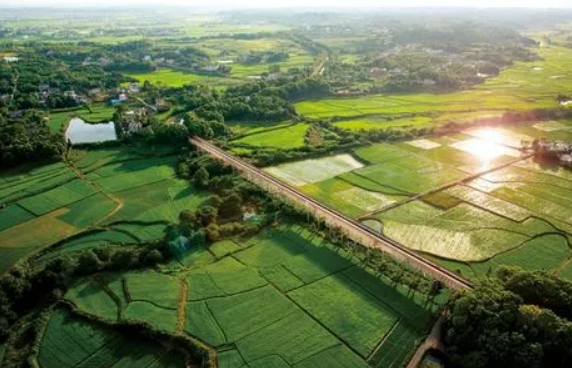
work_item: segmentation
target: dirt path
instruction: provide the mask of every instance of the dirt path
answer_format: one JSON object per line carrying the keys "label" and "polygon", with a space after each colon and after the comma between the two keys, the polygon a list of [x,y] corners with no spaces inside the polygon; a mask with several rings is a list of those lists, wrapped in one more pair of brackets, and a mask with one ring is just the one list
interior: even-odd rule
{"label": "dirt path", "polygon": [[186,322],[186,309],[189,293],[189,289],[187,284],[183,278],[179,280],[181,287],[181,291],[179,299],[178,307],[177,312],[177,327],[175,333],[178,334],[183,334]]}
{"label": "dirt path", "polygon": [[10,97],[9,105],[11,106],[14,99],[14,97],[17,91],[18,85],[19,80],[20,76],[16,68],[13,68],[15,75],[14,79],[13,80],[14,86],[11,94]]}
{"label": "dirt path", "polygon": [[436,349],[437,350],[444,350],[441,342],[442,332],[442,325],[445,318],[444,314],[441,314],[439,318],[433,327],[431,333],[427,338],[418,348],[409,362],[406,368],[417,368],[420,364],[428,350]]}

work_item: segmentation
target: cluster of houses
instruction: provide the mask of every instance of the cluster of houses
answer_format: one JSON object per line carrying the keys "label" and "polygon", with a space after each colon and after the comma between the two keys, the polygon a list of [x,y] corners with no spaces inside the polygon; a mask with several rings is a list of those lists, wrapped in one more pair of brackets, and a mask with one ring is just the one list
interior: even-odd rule
{"label": "cluster of houses", "polygon": [[561,141],[549,141],[543,138],[539,140],[534,140],[531,144],[523,143],[524,149],[528,151],[532,150],[535,156],[542,159],[557,162],[564,166],[572,168],[572,143],[569,143]]}
{"label": "cluster of houses", "polygon": [[139,132],[143,129],[143,123],[147,118],[149,114],[149,111],[147,107],[144,107],[136,109],[127,111],[123,114],[122,128],[124,133],[128,134],[127,135]]}

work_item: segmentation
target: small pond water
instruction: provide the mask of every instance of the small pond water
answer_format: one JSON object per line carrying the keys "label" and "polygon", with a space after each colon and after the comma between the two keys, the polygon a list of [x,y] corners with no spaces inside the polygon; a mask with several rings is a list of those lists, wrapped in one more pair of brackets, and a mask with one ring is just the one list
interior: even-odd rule
{"label": "small pond water", "polygon": [[87,143],[93,143],[117,140],[117,137],[114,124],[113,122],[96,124],[90,124],[79,118],[72,118],[69,123],[68,127],[65,134],[66,140],[70,140],[72,144]]}

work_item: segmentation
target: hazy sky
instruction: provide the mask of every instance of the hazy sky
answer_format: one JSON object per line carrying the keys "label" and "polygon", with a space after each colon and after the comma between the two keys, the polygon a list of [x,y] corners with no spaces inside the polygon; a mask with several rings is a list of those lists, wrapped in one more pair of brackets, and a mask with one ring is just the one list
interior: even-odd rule
{"label": "hazy sky", "polygon": [[284,7],[411,7],[422,6],[426,7],[433,6],[489,7],[572,7],[572,0],[78,0],[0,0],[0,7],[6,6],[13,7],[18,6],[71,7],[104,6],[155,6],[153,5],[212,7],[249,7],[253,8]]}

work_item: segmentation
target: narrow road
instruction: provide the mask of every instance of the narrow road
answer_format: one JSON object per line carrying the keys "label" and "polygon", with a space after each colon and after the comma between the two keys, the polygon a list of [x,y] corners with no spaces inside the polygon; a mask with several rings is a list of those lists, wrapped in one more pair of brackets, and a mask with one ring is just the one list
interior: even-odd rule
{"label": "narrow road", "polygon": [[426,339],[418,348],[409,362],[406,368],[418,368],[426,354],[430,350],[443,350],[443,346],[441,342],[442,332],[442,326],[445,319],[445,316],[442,314],[437,321],[432,329],[431,333]]}
{"label": "narrow road", "polygon": [[315,77],[323,74],[323,70],[325,67],[326,63],[330,60],[330,56],[328,55],[326,55],[322,61],[315,67],[311,75],[311,77]]}
{"label": "narrow road", "polygon": [[225,164],[232,166],[238,171],[249,181],[272,193],[279,195],[288,200],[304,207],[316,217],[331,225],[344,230],[349,238],[369,248],[378,248],[397,260],[408,264],[452,289],[459,290],[473,288],[469,282],[457,274],[426,259],[417,253],[393,240],[375,232],[356,221],[328,207],[276,178],[228,153],[205,140],[197,137],[191,137],[190,141],[197,149],[206,153]]}
{"label": "narrow road", "polygon": [[184,279],[179,279],[180,286],[181,286],[178,306],[177,311],[177,325],[175,333],[178,334],[183,334],[186,323],[186,316],[187,312],[186,310],[187,302],[189,295],[189,289],[188,285]]}
{"label": "narrow road", "polygon": [[15,76],[13,80],[14,87],[10,96],[9,106],[12,106],[12,103],[14,99],[14,97],[17,91],[18,85],[19,80],[20,76],[16,68],[14,68]]}

